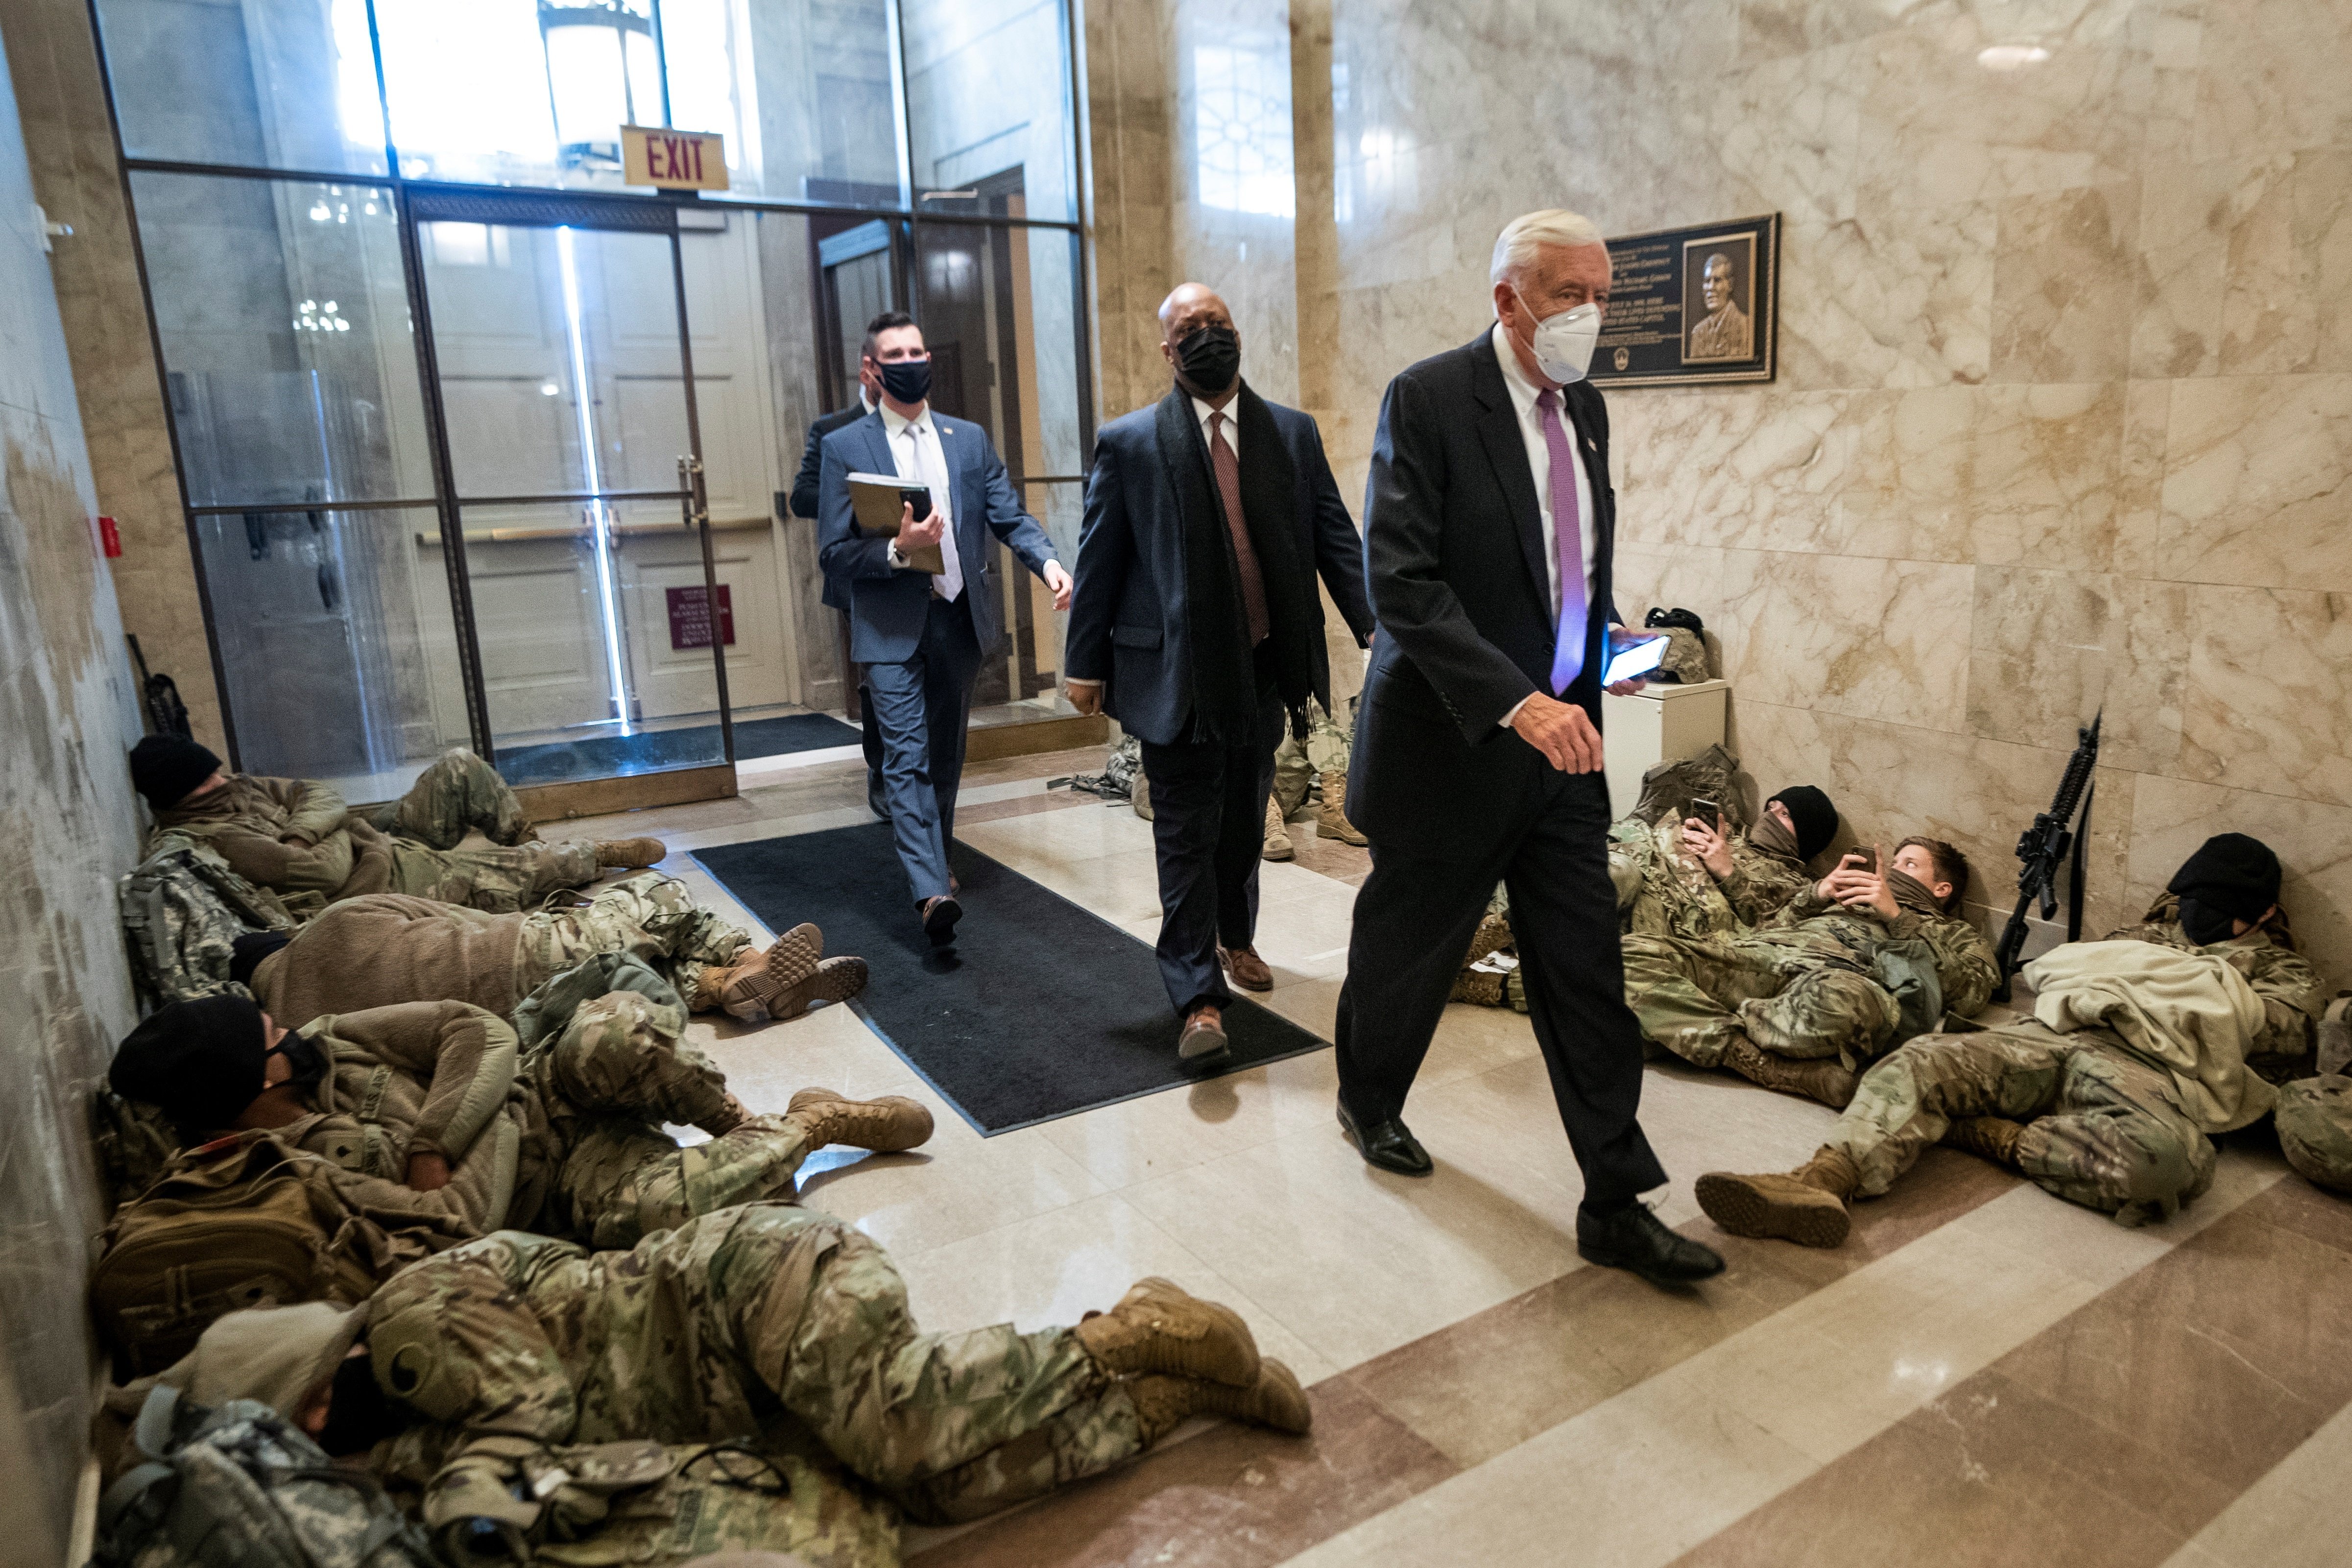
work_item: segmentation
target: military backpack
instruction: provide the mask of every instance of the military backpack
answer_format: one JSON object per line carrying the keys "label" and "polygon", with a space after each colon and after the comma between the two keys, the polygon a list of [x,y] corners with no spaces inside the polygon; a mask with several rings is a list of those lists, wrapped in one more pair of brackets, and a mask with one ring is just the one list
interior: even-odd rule
{"label": "military backpack", "polygon": [[420,1529],[401,1513],[375,1479],[364,1470],[334,1465],[315,1442],[264,1403],[233,1399],[214,1409],[183,1400],[173,1387],[158,1386],[142,1408],[131,1435],[141,1462],[116,1481],[100,1500],[94,1568],[431,1568],[437,1561]]}
{"label": "military backpack", "polygon": [[237,876],[215,852],[182,835],[165,834],[149,856],[121,879],[118,898],[136,980],[157,1005],[226,993],[249,994],[229,978],[235,939],[254,931],[292,930],[296,922],[277,896]]}
{"label": "military backpack", "polygon": [[347,1200],[333,1164],[261,1132],[249,1132],[184,1153],[146,1192],[121,1210],[105,1234],[89,1288],[90,1307],[103,1337],[135,1376],[162,1370],[191,1351],[205,1328],[230,1310],[319,1300],[355,1303],[367,1299],[381,1279],[427,1250],[390,1235]]}

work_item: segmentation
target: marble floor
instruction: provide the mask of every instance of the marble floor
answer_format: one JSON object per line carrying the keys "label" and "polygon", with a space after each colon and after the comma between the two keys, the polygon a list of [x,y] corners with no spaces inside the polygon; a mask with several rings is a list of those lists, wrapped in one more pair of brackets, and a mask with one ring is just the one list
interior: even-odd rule
{"label": "marble floor", "polygon": [[[1439,1170],[1413,1182],[1367,1168],[1336,1131],[1331,1056],[1318,1052],[983,1141],[844,1005],[761,1029],[696,1026],[753,1110],[776,1109],[803,1085],[924,1098],[940,1129],[919,1154],[824,1153],[808,1168],[803,1201],[853,1221],[890,1247],[928,1328],[1067,1323],[1154,1272],[1234,1307],[1312,1388],[1318,1426],[1305,1440],[1201,1421],[1129,1467],[971,1528],[908,1531],[907,1554],[923,1568],[1273,1564],[1965,1564],[2297,1568],[2352,1562],[2352,1207],[2300,1182],[2257,1134],[2229,1141],[2214,1188],[2171,1223],[2127,1231],[1967,1155],[1934,1149],[1893,1196],[1858,1207],[1854,1239],[1835,1253],[1726,1237],[1696,1211],[1690,1184],[1707,1168],[1784,1169],[1814,1149],[1832,1113],[1734,1081],[1654,1065],[1646,1077],[1643,1121],[1675,1182],[1658,1196],[1663,1218],[1727,1253],[1727,1274],[1677,1296],[1579,1261],[1570,1240],[1579,1184],[1525,1018],[1461,1005],[1449,1008],[1409,1110]],[[966,779],[959,837],[1149,942],[1158,921],[1149,825],[1047,779],[1099,768],[1099,750],[974,764]],[[1265,867],[1260,947],[1277,978],[1269,1005],[1328,1038],[1364,855],[1298,824],[1299,859]],[[698,894],[758,926],[689,857],[696,848],[868,820],[856,763],[799,768],[734,799],[549,827],[550,835],[656,832]]]}

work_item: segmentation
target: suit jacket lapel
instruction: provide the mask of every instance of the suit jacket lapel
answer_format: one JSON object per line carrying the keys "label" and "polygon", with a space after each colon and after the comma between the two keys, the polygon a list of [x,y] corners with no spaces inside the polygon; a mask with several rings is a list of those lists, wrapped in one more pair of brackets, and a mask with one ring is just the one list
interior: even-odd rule
{"label": "suit jacket lapel", "polygon": [[1551,598],[1549,569],[1544,558],[1540,510],[1517,411],[1489,334],[1468,345],[1474,358],[1473,391],[1483,410],[1478,427],[1483,445],[1510,507],[1524,561],[1539,602],[1549,606]]}

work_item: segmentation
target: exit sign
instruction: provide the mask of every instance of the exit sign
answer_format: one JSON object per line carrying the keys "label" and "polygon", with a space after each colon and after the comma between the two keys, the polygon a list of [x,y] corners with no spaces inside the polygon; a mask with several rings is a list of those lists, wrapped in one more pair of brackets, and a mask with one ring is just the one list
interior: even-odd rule
{"label": "exit sign", "polygon": [[657,128],[623,126],[621,130],[625,163],[625,184],[672,189],[724,190],[730,188],[721,134],[694,133]]}

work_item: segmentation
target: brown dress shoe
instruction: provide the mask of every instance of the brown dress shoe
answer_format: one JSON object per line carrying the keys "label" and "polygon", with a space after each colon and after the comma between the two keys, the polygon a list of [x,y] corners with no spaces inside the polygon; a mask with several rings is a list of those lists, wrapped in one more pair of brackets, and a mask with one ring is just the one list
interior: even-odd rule
{"label": "brown dress shoe", "polygon": [[1221,945],[1218,949],[1219,957],[1234,984],[1253,992],[1267,992],[1274,988],[1274,980],[1269,967],[1251,946],[1237,950],[1226,949]]}
{"label": "brown dress shoe", "polygon": [[1221,1010],[1213,1007],[1204,1007],[1194,1012],[1184,1020],[1179,1037],[1179,1060],[1192,1062],[1213,1058],[1225,1054],[1229,1049],[1229,1042],[1222,1028]]}

